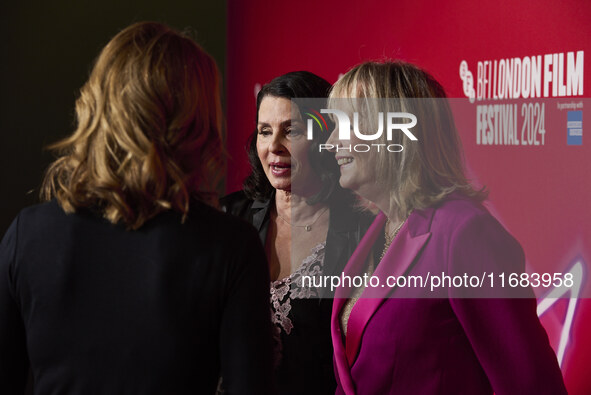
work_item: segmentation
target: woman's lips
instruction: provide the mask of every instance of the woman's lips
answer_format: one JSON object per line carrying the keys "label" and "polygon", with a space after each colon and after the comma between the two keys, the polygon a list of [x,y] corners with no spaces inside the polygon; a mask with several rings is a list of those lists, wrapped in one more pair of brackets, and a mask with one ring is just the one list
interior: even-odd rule
{"label": "woman's lips", "polygon": [[291,170],[291,165],[288,163],[273,162],[269,164],[271,171],[274,176],[280,176],[278,177],[289,175]]}

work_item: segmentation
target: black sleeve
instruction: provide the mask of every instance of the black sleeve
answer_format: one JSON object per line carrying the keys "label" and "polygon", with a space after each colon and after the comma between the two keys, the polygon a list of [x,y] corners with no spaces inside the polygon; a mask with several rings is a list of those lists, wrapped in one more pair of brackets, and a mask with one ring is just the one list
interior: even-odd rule
{"label": "black sleeve", "polygon": [[231,253],[232,261],[226,291],[226,299],[222,319],[220,337],[221,365],[224,389],[226,394],[268,394],[272,391],[271,326],[270,318],[269,277],[265,254],[256,231],[249,225],[245,224],[235,238],[235,244]]}
{"label": "black sleeve", "polygon": [[25,389],[28,369],[28,359],[26,349],[26,339],[24,326],[19,307],[15,298],[13,277],[17,242],[17,231],[18,217],[11,225],[0,244],[0,394],[23,394]]}

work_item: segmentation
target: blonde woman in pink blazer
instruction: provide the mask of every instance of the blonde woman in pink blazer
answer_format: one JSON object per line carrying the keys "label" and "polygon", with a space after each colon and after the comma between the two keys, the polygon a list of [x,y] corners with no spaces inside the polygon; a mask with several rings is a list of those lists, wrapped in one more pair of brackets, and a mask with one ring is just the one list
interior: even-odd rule
{"label": "blonde woman in pink blazer", "polygon": [[[464,275],[480,275],[484,273],[519,272],[524,271],[524,254],[520,245],[482,205],[487,193],[471,186],[463,171],[461,146],[442,86],[426,72],[410,64],[399,62],[359,64],[343,76],[334,86],[331,95],[331,105],[348,114],[353,126],[353,112],[359,112],[359,128],[370,134],[379,129],[376,120],[378,111],[408,112],[416,116],[417,124],[405,134],[398,129],[388,141],[385,133],[375,141],[360,140],[351,127],[349,140],[337,127],[327,142],[332,145],[341,173],[339,183],[373,204],[380,212],[348,263],[344,274],[350,276],[374,275],[384,285],[389,276],[416,276],[425,280],[432,274]],[[556,358],[536,314],[536,302],[530,289],[517,290],[514,294],[501,294],[498,289],[483,289],[479,295],[462,288],[439,288],[436,294],[422,287],[368,286],[350,292],[345,287],[337,290],[331,324],[338,394],[498,394],[565,394],[566,390]],[[391,152],[385,149],[362,152],[355,144],[397,144]],[[375,98],[394,98],[398,101],[376,102]],[[419,102],[413,98],[428,98]]]}

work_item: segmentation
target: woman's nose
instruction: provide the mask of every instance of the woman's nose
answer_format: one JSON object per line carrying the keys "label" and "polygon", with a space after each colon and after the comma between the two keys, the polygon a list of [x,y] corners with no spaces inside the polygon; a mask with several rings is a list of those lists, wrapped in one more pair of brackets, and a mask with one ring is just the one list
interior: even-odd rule
{"label": "woman's nose", "polygon": [[271,138],[271,140],[269,146],[269,150],[272,152],[283,152],[285,149],[281,136],[278,134],[274,134]]}

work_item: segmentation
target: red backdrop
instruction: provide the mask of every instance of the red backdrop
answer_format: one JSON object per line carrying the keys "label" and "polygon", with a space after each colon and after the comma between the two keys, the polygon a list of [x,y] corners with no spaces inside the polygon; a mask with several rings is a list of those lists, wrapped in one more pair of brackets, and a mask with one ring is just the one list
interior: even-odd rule
{"label": "red backdrop", "polygon": [[[452,2],[406,0],[325,1],[302,0],[293,2],[235,0],[228,3],[227,110],[227,146],[229,154],[227,188],[229,192],[239,189],[242,181],[249,171],[245,151],[246,139],[254,128],[255,94],[258,86],[283,73],[298,70],[309,70],[333,82],[351,67],[363,61],[396,58],[414,63],[431,72],[445,87],[450,97],[465,98],[462,79],[459,74],[460,62],[466,61],[477,85],[478,79],[478,62],[527,57],[550,54],[564,54],[564,75],[567,67],[567,53],[582,51],[591,57],[591,2],[570,0],[559,2],[544,0],[514,2],[461,0]],[[578,261],[586,274],[591,268],[591,174],[590,143],[583,138],[583,145],[567,145],[565,114],[564,127],[547,127],[544,146],[478,145],[474,128],[460,128],[469,167],[480,182],[490,188],[490,209],[523,245],[530,270],[567,272]],[[563,342],[562,369],[570,394],[591,394],[591,380],[587,375],[591,361],[591,304],[588,299],[566,300],[551,305],[541,317],[556,351]],[[580,102],[591,93],[591,82],[587,77],[582,84],[584,93],[562,98],[561,102]],[[589,297],[589,286],[583,278],[583,285]]]}

